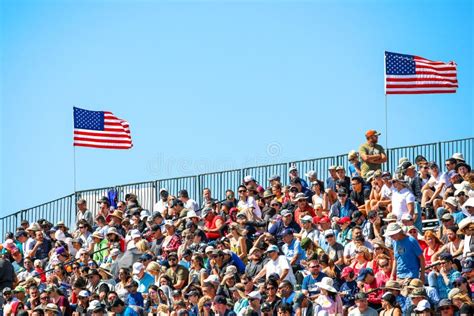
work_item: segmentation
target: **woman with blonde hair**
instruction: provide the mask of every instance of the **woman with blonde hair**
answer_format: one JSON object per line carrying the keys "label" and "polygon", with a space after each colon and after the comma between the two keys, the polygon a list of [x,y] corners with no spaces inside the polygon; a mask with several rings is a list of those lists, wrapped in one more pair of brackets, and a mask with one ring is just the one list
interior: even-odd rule
{"label": "woman with blonde hair", "polygon": [[469,315],[470,316],[474,314],[474,305],[471,299],[467,293],[463,293],[459,292],[461,293],[456,294],[452,297],[452,301],[455,306],[459,309],[459,316]]}
{"label": "woman with blonde hair", "polygon": [[229,229],[230,232],[227,237],[229,238],[230,244],[230,249],[239,256],[240,259],[246,263],[247,263],[248,250],[247,249],[246,237],[242,235],[242,230],[239,225],[240,224],[235,223],[231,223]]}
{"label": "woman with blonde hair", "polygon": [[207,296],[204,296],[199,300],[198,305],[199,316],[209,316],[213,315],[213,312],[211,312],[212,302],[212,301],[211,297],[206,295]]}
{"label": "woman with blonde hair", "polygon": [[144,253],[148,251],[149,249],[147,241],[144,239],[142,239],[135,244],[135,245],[138,251],[142,253]]}
{"label": "woman with blonde hair", "polygon": [[372,256],[367,247],[363,246],[360,246],[356,248],[355,253],[355,257],[351,265],[350,265],[353,269],[355,274],[357,275],[359,271],[360,270],[364,268],[373,268],[372,261]]}

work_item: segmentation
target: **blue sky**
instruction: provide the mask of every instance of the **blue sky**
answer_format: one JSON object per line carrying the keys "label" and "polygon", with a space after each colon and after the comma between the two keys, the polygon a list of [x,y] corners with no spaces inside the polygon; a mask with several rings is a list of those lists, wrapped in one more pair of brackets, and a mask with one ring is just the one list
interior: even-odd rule
{"label": "blue sky", "polygon": [[94,110],[108,110],[130,122],[134,146],[129,152],[83,148],[76,148],[77,188],[84,189],[284,161],[344,153],[364,142],[364,131],[372,127],[385,133],[383,77],[383,54],[385,50],[422,56],[431,59],[458,62],[460,88],[456,94],[444,95],[389,96],[389,147],[473,136],[473,6],[471,1],[261,1],[224,2],[212,1],[37,1],[3,0],[1,4],[0,29],[1,75],[1,206],[3,215],[72,193],[73,187],[72,107],[76,106]]}

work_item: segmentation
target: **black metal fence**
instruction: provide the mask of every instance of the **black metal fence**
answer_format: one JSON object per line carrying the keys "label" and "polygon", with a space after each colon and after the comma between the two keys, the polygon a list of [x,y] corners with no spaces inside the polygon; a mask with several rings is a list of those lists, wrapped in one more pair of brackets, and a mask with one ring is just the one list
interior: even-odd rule
{"label": "black metal fence", "polygon": [[[328,174],[327,170],[330,165],[337,165],[348,166],[347,153],[342,155],[254,167],[209,173],[192,176],[157,180],[153,181],[121,185],[112,187],[79,191],[65,197],[5,216],[0,219],[1,236],[10,231],[15,231],[23,219],[33,222],[39,219],[44,218],[53,223],[64,221],[69,227],[74,226],[76,217],[76,201],[81,198],[87,201],[89,209],[95,213],[98,207],[96,201],[107,194],[110,189],[115,189],[118,193],[118,198],[123,201],[127,193],[133,193],[137,195],[139,201],[143,208],[151,210],[157,201],[160,189],[165,188],[174,196],[182,189],[186,189],[191,197],[201,204],[202,200],[202,189],[207,188],[211,189],[214,198],[223,199],[227,189],[235,190],[242,183],[242,179],[247,175],[252,175],[260,184],[266,184],[271,175],[280,175],[284,185],[288,184],[288,171],[290,166],[295,165],[298,169],[301,177],[310,170],[316,170],[319,179],[325,180]],[[410,161],[414,161],[415,157],[420,154],[424,156],[430,161],[436,161],[440,164],[455,153],[463,153],[468,164],[474,166],[474,137],[464,139],[386,149],[388,160],[383,169],[393,172],[396,168],[400,158],[407,157]]]}

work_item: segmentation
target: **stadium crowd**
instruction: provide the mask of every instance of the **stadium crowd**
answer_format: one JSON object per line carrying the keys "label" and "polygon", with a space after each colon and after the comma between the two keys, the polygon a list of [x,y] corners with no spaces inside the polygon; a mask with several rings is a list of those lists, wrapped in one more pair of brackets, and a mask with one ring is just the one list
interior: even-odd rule
{"label": "stadium crowd", "polygon": [[[366,134],[367,142],[348,154],[349,166],[329,166],[327,180],[321,181],[313,170],[301,176],[296,167],[290,167],[288,175],[275,175],[268,179],[268,183],[257,183],[252,175],[245,176],[240,187],[226,190],[225,200],[217,201],[209,188],[204,189],[202,206],[193,200],[184,188],[174,197],[164,188],[159,191],[160,198],[151,211],[143,209],[135,194],[129,192],[123,202],[104,197],[99,200],[99,211],[93,214],[84,199],[77,201],[77,225],[67,228],[64,222],[50,223],[47,218],[31,222],[23,220],[15,232],[7,233],[2,244],[0,267],[1,306],[4,315],[110,315],[245,316],[381,315],[386,316],[411,315],[473,315],[474,263],[474,175],[461,152],[442,162],[430,162],[420,155],[413,161],[402,158],[393,174],[381,168],[387,157],[378,140],[379,133],[370,129]],[[281,177],[289,176],[290,185],[281,185]],[[430,219],[431,226],[423,227],[423,219]]]}

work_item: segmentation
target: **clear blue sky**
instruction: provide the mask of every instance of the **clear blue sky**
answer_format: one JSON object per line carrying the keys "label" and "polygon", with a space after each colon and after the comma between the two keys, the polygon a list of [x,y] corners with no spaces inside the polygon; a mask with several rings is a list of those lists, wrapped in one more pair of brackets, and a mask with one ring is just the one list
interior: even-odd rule
{"label": "clear blue sky", "polygon": [[184,2],[172,1],[40,1],[2,0],[0,21],[1,33],[1,206],[3,215],[72,193],[73,187],[72,107],[76,106],[96,110],[108,110],[130,122],[134,146],[129,152],[82,148],[77,148],[77,188],[83,189],[213,171],[236,167],[345,153],[364,142],[363,132],[371,127],[384,131],[383,54],[385,50],[422,56],[431,59],[458,62],[460,88],[457,94],[441,95],[389,96],[389,147],[473,136],[473,1],[335,1]]}

